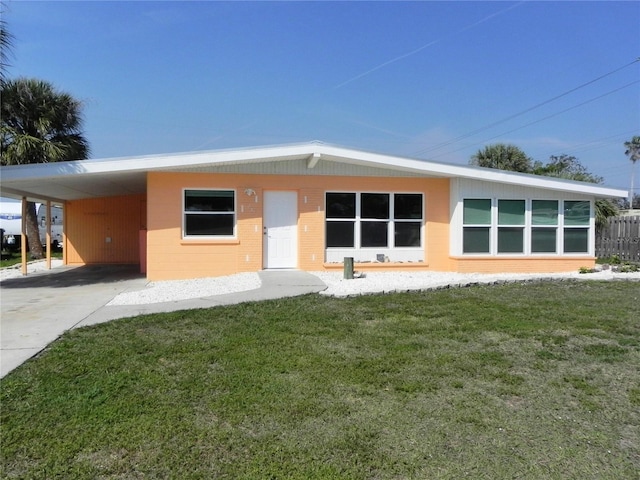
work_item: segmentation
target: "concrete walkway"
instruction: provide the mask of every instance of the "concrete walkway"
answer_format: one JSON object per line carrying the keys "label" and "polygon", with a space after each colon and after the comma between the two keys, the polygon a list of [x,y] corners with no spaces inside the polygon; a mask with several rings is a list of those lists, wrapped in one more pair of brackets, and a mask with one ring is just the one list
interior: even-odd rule
{"label": "concrete walkway", "polygon": [[5,280],[0,283],[0,377],[4,377],[9,372],[44,349],[67,330],[138,315],[217,306],[289,297],[322,291],[327,287],[319,278],[305,272],[289,270],[258,272],[262,283],[260,288],[254,290],[181,301],[141,305],[105,306],[118,294],[142,289],[149,282],[132,266],[86,266],[82,267],[62,267],[49,271],[33,273],[25,277]]}

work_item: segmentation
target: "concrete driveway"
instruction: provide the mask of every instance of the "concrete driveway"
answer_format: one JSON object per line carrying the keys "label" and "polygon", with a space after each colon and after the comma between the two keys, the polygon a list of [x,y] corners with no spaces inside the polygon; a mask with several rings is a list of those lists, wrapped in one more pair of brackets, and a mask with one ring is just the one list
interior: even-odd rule
{"label": "concrete driveway", "polygon": [[83,267],[60,267],[49,271],[35,272],[23,277],[4,280],[0,285],[0,376],[4,376],[19,365],[39,352],[56,339],[65,331],[75,327],[121,292],[143,288],[147,283],[146,278],[140,274],[137,266],[87,266]]}
{"label": "concrete driveway", "polygon": [[35,272],[25,277],[4,280],[0,284],[0,378],[41,351],[66,331],[70,329],[143,314],[227,305],[249,301],[257,301],[294,296],[322,291],[327,287],[320,279],[308,273],[299,271],[260,271],[261,287],[254,290],[187,300],[142,305],[122,306],[105,306],[117,295],[124,292],[142,290],[148,282],[144,275],[140,274],[137,266],[119,266],[106,266],[59,267],[49,271]]}

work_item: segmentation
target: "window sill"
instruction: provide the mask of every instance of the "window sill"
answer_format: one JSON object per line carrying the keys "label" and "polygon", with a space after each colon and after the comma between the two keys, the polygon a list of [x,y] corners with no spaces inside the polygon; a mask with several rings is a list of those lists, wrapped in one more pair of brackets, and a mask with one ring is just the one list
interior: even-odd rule
{"label": "window sill", "polygon": [[216,238],[198,239],[186,239],[182,238],[179,245],[240,245],[240,240],[236,238],[214,239]]}
{"label": "window sill", "polygon": [[[377,269],[381,270],[388,269],[395,269],[399,267],[410,269],[414,268],[417,269],[423,269],[430,266],[427,262],[405,262],[354,262],[354,269],[363,269],[372,270]],[[340,262],[333,262],[327,263],[323,263],[323,267],[328,270],[340,270],[344,268],[344,263]]]}

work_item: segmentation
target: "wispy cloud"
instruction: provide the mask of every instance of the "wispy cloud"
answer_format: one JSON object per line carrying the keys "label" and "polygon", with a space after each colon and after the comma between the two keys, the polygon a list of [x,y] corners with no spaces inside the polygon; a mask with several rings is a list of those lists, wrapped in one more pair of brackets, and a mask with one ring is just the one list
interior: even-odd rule
{"label": "wispy cloud", "polygon": [[358,119],[352,118],[343,118],[345,122],[360,126],[394,137],[404,139],[411,139],[412,137],[406,134],[375,125],[369,122],[362,121]]}
{"label": "wispy cloud", "polygon": [[447,39],[455,36],[484,23],[517,7],[527,0],[523,0],[519,2],[483,18],[458,30],[452,32],[419,47],[411,51],[393,58],[378,65],[343,82],[335,86],[334,90],[338,89],[369,75],[374,72],[399,61],[414,55],[426,49]]}

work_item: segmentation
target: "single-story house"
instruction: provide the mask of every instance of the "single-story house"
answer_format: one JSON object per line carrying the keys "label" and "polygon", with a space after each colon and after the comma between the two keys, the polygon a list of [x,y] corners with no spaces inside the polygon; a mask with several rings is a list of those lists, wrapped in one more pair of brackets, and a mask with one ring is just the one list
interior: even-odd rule
{"label": "single-story house", "polygon": [[293,145],[1,167],[0,196],[64,205],[64,263],[71,265],[98,264],[139,264],[150,280],[185,279],[273,269],[291,268],[312,271],[341,269],[345,257],[352,257],[358,270],[421,270],[469,272],[560,272],[593,266],[595,237],[594,202],[600,198],[625,198],[628,192],[599,185],[490,169],[406,158],[345,148],[315,142]]}

